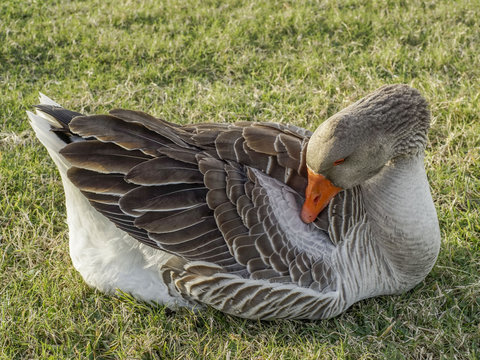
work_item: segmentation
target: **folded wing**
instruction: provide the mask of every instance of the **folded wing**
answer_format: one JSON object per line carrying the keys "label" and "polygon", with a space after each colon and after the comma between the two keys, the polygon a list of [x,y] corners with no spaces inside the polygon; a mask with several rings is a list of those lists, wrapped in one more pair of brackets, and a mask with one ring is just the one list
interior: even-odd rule
{"label": "folded wing", "polygon": [[[324,216],[319,218],[316,225],[301,223],[299,213],[306,182],[305,152],[310,133],[303,129],[271,123],[206,124],[179,126],[152,117],[144,113],[124,110],[114,110],[108,115],[76,116],[69,125],[69,131],[85,140],[68,144],[60,153],[73,165],[68,172],[69,178],[83,193],[97,210],[137,240],[155,248],[175,254],[187,261],[185,267],[166,269],[163,279],[176,291],[187,297],[195,296],[199,300],[224,310],[234,302],[240,307],[244,296],[252,304],[265,294],[261,291],[286,286],[277,296],[298,287],[311,291],[336,293],[336,275],[329,256],[334,247],[328,236],[329,225]],[[238,279],[261,282],[262,286],[241,286],[237,289],[242,295],[230,301],[229,305],[216,301],[220,294],[228,294],[228,287],[234,285]],[[286,316],[291,316],[299,304],[287,301],[281,306]],[[212,293],[211,280],[217,277],[217,293]],[[265,317],[269,310],[258,311],[258,316]],[[317,296],[316,301],[327,301]]]}

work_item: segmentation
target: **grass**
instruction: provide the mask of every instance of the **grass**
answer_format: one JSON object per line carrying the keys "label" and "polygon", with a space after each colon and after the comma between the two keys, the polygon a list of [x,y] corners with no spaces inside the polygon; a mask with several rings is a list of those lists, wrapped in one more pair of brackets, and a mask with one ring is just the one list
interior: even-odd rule
{"label": "grass", "polygon": [[[5,1],[0,3],[0,218],[0,358],[32,358],[249,359],[377,359],[476,359],[480,357],[480,111],[479,3],[471,1],[287,1],[102,1]],[[313,129],[323,120],[380,85],[400,82],[407,83],[419,89],[430,102],[433,120],[425,162],[441,226],[443,244],[437,264],[425,281],[405,295],[364,300],[334,320],[314,322],[289,321],[259,322],[242,320],[210,310],[198,315],[185,311],[171,314],[162,307],[145,305],[125,295],[111,298],[87,287],[69,260],[62,187],[53,163],[28,126],[25,111],[37,102],[38,91],[42,91],[68,108],[88,113],[104,112],[114,107],[141,109],[178,123],[246,120],[287,122]]]}

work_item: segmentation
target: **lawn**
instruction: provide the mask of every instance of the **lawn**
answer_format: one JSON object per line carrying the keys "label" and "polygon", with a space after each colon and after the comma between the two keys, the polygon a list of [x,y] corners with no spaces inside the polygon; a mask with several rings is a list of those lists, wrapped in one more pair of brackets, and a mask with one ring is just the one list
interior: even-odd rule
{"label": "lawn", "polygon": [[[3,0],[0,9],[0,359],[140,358],[151,359],[382,359],[478,359],[480,355],[480,34],[480,3],[473,1],[285,1],[133,1],[95,0],[71,1]],[[327,321],[249,321],[225,315],[211,309],[198,315],[185,310],[173,314],[162,307],[140,303],[126,294],[112,298],[88,287],[74,269],[69,258],[62,187],[55,166],[28,126],[25,111],[38,101],[39,90],[67,107],[84,113],[104,112],[116,107],[142,110],[178,123],[250,120],[290,123],[314,130],[323,120],[381,85],[404,82],[420,90],[430,103],[433,118],[426,158],[426,167],[440,222],[443,243],[438,262],[426,280],[405,295],[362,300],[342,315]]]}

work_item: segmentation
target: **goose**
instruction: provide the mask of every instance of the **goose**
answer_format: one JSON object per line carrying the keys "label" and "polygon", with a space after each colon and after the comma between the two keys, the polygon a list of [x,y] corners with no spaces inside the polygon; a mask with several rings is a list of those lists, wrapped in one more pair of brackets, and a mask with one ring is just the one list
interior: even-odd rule
{"label": "goose", "polygon": [[396,84],[382,87],[324,121],[313,133],[298,126],[267,122],[209,123],[177,125],[139,111],[115,109],[106,114],[89,116],[67,110],[41,93],[35,113],[27,112],[32,127],[58,168],[65,193],[70,255],[73,264],[87,284],[103,292],[113,294],[120,290],[146,302],[162,304],[172,309],[187,307],[199,311],[206,306],[240,317],[254,319],[325,319],[337,316],[362,299],[406,292],[421,282],[433,267],[440,249],[440,229],[424,167],[424,152],[430,120],[427,102],[418,91],[406,85]]}

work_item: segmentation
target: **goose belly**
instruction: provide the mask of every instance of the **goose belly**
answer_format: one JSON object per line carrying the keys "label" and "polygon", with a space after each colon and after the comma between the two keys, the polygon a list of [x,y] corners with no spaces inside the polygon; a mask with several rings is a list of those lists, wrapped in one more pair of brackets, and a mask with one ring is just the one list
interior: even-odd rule
{"label": "goose belly", "polygon": [[74,266],[88,284],[106,293],[114,293],[118,290],[129,293],[136,298],[146,301],[151,301],[174,308],[189,305],[182,298],[172,297],[162,279],[162,265],[172,260],[175,256],[142,244],[118,228],[105,217],[94,209],[77,188],[62,173],[62,179],[65,190],[67,214],[67,222],[69,229],[69,239],[70,255]]}

